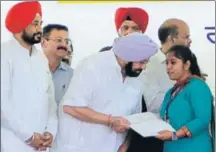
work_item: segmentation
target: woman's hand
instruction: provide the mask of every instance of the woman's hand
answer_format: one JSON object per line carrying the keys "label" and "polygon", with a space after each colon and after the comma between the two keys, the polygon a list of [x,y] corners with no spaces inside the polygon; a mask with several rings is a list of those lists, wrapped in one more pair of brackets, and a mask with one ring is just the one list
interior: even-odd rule
{"label": "woman's hand", "polygon": [[172,140],[172,132],[171,131],[163,130],[165,131],[161,131],[158,133],[159,135],[155,137],[161,140],[165,140],[164,141],[168,140]]}

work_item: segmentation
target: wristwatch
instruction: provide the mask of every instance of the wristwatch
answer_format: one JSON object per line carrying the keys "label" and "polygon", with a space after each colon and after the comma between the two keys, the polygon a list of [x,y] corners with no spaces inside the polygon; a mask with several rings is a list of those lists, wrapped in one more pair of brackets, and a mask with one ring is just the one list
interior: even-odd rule
{"label": "wristwatch", "polygon": [[175,131],[174,133],[173,131],[172,136],[172,140],[178,140],[178,138]]}

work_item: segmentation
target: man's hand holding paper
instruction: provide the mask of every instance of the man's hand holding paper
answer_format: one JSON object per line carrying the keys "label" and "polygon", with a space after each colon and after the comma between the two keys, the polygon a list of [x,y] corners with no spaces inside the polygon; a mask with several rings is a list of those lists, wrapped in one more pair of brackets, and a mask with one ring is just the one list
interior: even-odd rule
{"label": "man's hand holding paper", "polygon": [[122,117],[112,117],[111,120],[112,118],[111,122],[112,120],[112,129],[118,133],[123,133],[127,131],[130,126],[130,122],[126,119]]}

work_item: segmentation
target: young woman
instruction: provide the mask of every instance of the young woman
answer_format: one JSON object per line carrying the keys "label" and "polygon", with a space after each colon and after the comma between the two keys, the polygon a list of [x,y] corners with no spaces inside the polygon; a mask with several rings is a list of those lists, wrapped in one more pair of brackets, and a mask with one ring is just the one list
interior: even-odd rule
{"label": "young woman", "polygon": [[213,96],[207,84],[200,78],[201,76],[200,69],[198,65],[196,57],[191,51],[188,47],[178,45],[171,47],[166,56],[167,68],[167,72],[171,80],[175,80],[176,84],[166,94],[160,112],[161,118],[170,123],[172,127],[176,130],[176,132],[164,131],[160,132],[157,138],[165,141],[164,144],[164,152],[212,152],[212,140],[209,131],[209,125],[211,121],[212,117],[212,108]]}

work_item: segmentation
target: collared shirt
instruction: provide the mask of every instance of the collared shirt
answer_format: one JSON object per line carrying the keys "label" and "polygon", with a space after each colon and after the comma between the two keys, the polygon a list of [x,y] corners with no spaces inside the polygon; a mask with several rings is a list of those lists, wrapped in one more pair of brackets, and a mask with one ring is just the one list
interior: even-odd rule
{"label": "collared shirt", "polygon": [[55,91],[55,99],[57,103],[58,106],[60,102],[67,89],[69,84],[72,77],[73,72],[72,68],[63,62],[61,62],[59,66],[56,70],[56,71],[52,73],[52,78],[54,83]]}
{"label": "collared shirt", "polygon": [[63,112],[63,105],[66,105],[78,107],[88,107],[92,109],[97,112],[107,114],[112,114],[112,116],[125,116],[141,112],[141,101],[142,91],[140,88],[140,83],[138,83],[137,79],[130,80],[130,84],[127,77],[124,82],[122,76],[120,67],[113,52],[111,50],[106,52],[98,53],[94,55],[87,58],[80,63],[75,70],[70,84],[68,90],[62,100],[59,107],[59,130],[56,141],[52,148],[51,152],[73,152],[116,152],[121,144],[123,143],[126,134],[118,134],[110,128],[108,126],[81,121]]}
{"label": "collared shirt", "polygon": [[139,78],[143,84],[144,90],[143,89],[144,97],[146,102],[147,110],[155,113],[159,113],[161,105],[163,101],[165,95],[168,90],[174,85],[174,81],[170,80],[166,69],[166,58],[162,51],[160,49],[157,53],[157,54],[150,58],[150,60],[147,66],[146,70],[143,71],[139,77]]}
{"label": "collared shirt", "polygon": [[31,137],[35,131],[36,132],[42,134],[46,131],[51,132],[55,136],[57,129],[57,125],[56,104],[54,100],[54,89],[50,72],[49,73],[48,62],[43,54],[38,50],[34,47],[32,47],[32,52],[29,56],[29,51],[20,45],[17,40],[14,39],[1,45],[1,113],[1,131],[3,140],[1,145],[5,151],[13,151],[32,152],[36,150],[27,145],[24,141]]}

